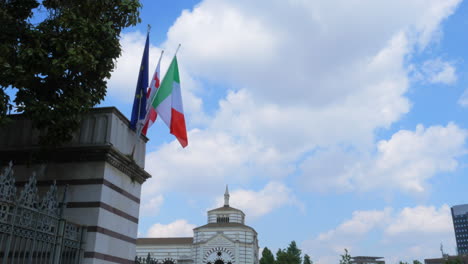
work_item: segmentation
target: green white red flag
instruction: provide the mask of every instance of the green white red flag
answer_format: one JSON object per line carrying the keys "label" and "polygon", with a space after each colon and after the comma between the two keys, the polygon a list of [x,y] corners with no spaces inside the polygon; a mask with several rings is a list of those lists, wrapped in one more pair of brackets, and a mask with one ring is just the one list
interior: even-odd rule
{"label": "green white red flag", "polygon": [[182,147],[186,147],[188,143],[185,120],[182,101],[181,94],[179,73],[177,59],[175,55],[170,65],[152,102],[152,105],[160,117],[170,129],[170,133],[174,135],[178,140]]}

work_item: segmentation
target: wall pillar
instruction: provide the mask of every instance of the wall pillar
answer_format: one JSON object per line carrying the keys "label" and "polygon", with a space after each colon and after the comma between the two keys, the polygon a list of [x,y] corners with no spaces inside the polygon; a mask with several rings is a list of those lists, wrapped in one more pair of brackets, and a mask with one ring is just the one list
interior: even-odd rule
{"label": "wall pillar", "polygon": [[39,131],[32,129],[32,122],[19,115],[12,115],[13,122],[0,128],[0,161],[2,166],[6,165],[10,160],[14,162],[15,177],[19,186],[23,185],[33,171],[38,171],[39,165],[46,163],[46,168],[43,175],[38,175],[38,186],[48,188],[55,180],[60,189],[68,184],[67,207],[64,212],[64,218],[75,223],[87,226],[87,236],[83,264],[112,263],[133,264],[135,256],[141,189],[141,184],[151,176],[144,170],[145,147],[148,138],[141,136],[138,140],[132,157],[132,151],[135,139],[135,132],[129,129],[129,121],[114,107],[93,109],[83,120],[79,131],[75,132],[72,141],[50,153],[42,153],[38,144]]}

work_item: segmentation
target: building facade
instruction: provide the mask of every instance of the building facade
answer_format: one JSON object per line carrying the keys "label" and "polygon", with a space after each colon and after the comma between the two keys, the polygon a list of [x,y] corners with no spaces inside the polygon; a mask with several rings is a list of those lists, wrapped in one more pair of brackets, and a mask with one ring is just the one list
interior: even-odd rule
{"label": "building facade", "polygon": [[383,257],[362,256],[356,256],[351,258],[351,264],[385,264]]}
{"label": "building facade", "polygon": [[464,204],[462,205],[457,205],[452,207],[451,209],[454,228],[457,247],[458,255],[468,255],[468,204]]}
{"label": "building facade", "polygon": [[259,250],[257,232],[251,227],[245,225],[245,214],[240,210],[229,206],[229,194],[227,186],[224,198],[224,206],[208,211],[208,224],[197,227],[193,230],[193,237],[165,238],[137,238],[137,256],[146,257],[149,253],[151,257],[159,262],[167,264],[185,263],[200,264],[258,264],[258,256]]}
{"label": "building facade", "polygon": [[452,261],[452,263],[456,263],[458,262],[460,264],[468,264],[468,256],[450,256],[446,255],[445,257],[441,258],[436,258],[426,259],[424,260],[424,264],[445,264],[449,261]]}

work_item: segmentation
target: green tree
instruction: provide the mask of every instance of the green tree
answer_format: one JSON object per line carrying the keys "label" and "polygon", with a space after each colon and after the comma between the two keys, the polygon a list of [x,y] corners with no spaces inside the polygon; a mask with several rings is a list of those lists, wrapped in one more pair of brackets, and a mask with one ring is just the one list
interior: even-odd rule
{"label": "green tree", "polygon": [[301,264],[302,262],[301,251],[297,246],[295,241],[292,241],[289,245],[286,251],[287,254],[291,261],[289,264]]}
{"label": "green tree", "polygon": [[260,264],[275,264],[275,260],[274,256],[270,250],[266,247],[265,247],[262,252],[262,256],[260,260]]}
{"label": "green tree", "polygon": [[311,260],[309,255],[307,253],[306,255],[305,253],[304,258],[303,264],[313,264],[313,262]]}
{"label": "green tree", "polygon": [[444,263],[447,264],[463,264],[463,261],[458,257],[456,258],[451,258],[445,261]]}
{"label": "green tree", "polygon": [[[102,100],[106,93],[107,80],[114,67],[115,60],[121,53],[119,38],[122,29],[140,23],[139,12],[141,5],[138,0],[11,0],[7,1],[3,0],[0,5],[0,124],[6,123],[8,111],[13,109],[34,121],[34,127],[47,132],[41,139],[41,143],[56,145],[71,139],[73,131],[78,128],[82,115]],[[11,89],[15,99],[10,98],[5,91]]]}
{"label": "green tree", "polygon": [[277,253],[276,262],[278,264],[302,264],[301,251],[297,246],[295,241],[292,241],[286,249],[284,250],[279,249]]}
{"label": "green tree", "polygon": [[413,260],[413,264],[423,264],[418,260]]}
{"label": "green tree", "polygon": [[340,263],[341,264],[350,264],[351,262],[351,255],[350,257],[349,253],[347,249],[343,249],[345,250],[345,254],[343,255],[339,255],[341,256]]}
{"label": "green tree", "polygon": [[276,251],[276,262],[274,263],[279,264],[283,264],[287,263],[287,257],[285,251],[281,249],[278,249],[277,253]]}

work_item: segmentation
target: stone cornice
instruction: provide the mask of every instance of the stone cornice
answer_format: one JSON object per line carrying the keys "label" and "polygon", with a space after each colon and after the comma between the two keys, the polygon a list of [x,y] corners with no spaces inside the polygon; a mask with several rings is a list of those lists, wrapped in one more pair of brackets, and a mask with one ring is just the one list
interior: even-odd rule
{"label": "stone cornice", "polygon": [[68,147],[58,148],[52,151],[43,151],[39,148],[12,149],[8,150],[0,150],[0,159],[1,165],[5,165],[11,160],[15,165],[26,164],[36,164],[44,161],[51,162],[56,162],[60,163],[65,162],[79,162],[104,161],[108,163],[130,177],[133,180],[141,184],[147,179],[152,176],[142,168],[137,165],[129,156],[123,154],[110,144],[106,145],[95,145]]}
{"label": "stone cornice", "polygon": [[[110,113],[115,114],[128,128],[130,125],[130,121],[124,116],[122,112],[121,112],[115,107],[98,107],[90,109],[88,113],[84,114],[84,117],[95,114],[103,114]],[[13,120],[26,120],[29,118],[22,114],[11,114],[7,117]],[[145,135],[141,135],[140,138],[143,139],[145,143],[149,140]]]}

